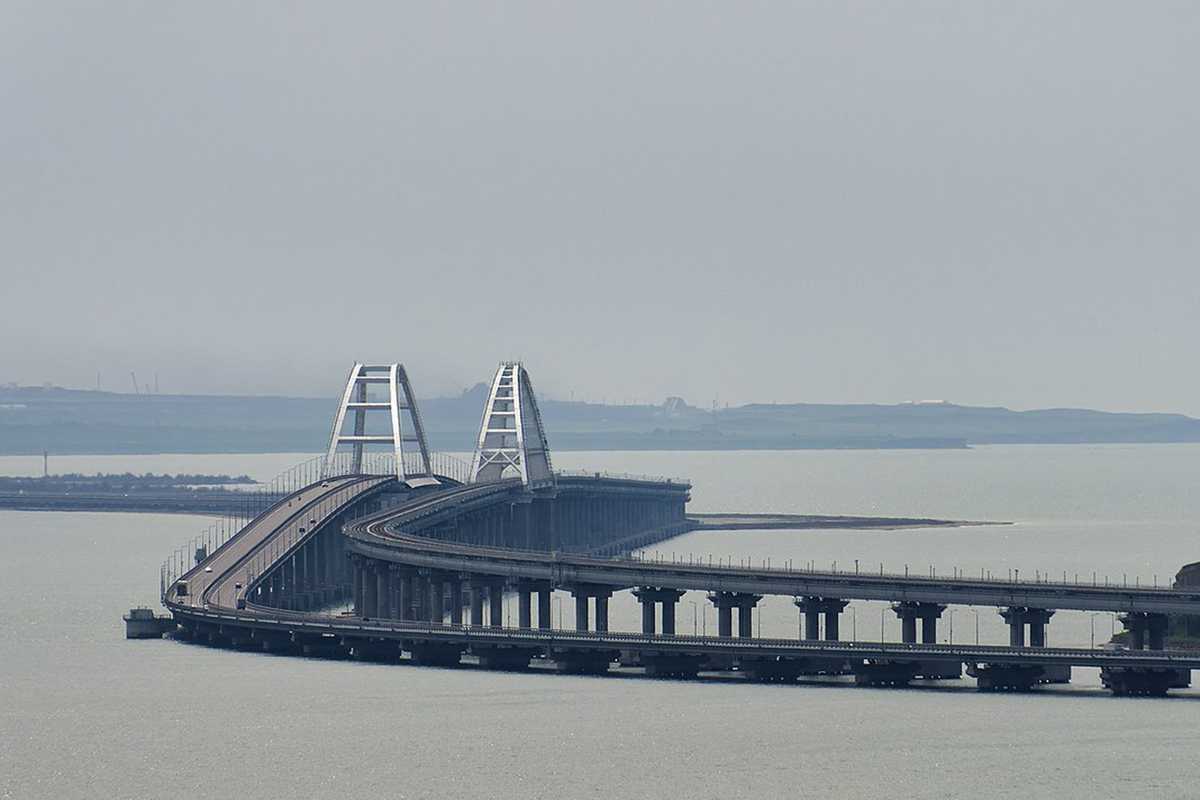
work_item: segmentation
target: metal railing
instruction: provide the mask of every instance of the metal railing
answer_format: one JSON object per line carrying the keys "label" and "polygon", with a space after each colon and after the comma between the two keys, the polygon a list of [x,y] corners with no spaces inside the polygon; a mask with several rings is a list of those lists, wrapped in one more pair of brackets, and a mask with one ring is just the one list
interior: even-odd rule
{"label": "metal railing", "polygon": [[[263,513],[286,497],[306,487],[320,482],[326,457],[318,454],[280,473],[270,480],[242,491],[241,506],[236,512],[224,515],[195,535],[168,556],[160,568],[160,598],[184,574],[198,565]],[[396,474],[394,453],[363,453],[360,469],[356,470],[353,452],[336,453],[332,462],[335,475],[359,474],[384,476]],[[470,465],[460,458],[445,453],[431,453],[430,465],[436,475],[464,483],[469,479]],[[406,475],[423,472],[419,453],[404,453]],[[204,557],[196,558],[202,547]]]}
{"label": "metal railing", "polygon": [[667,485],[690,485],[689,479],[610,472],[585,470],[559,470],[554,473],[556,477],[565,478],[586,478],[643,482]]}

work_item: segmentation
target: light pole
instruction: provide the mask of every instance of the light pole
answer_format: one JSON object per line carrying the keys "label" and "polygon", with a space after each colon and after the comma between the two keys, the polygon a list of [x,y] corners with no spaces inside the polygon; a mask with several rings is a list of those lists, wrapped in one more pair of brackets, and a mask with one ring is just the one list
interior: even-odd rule
{"label": "light pole", "polygon": [[1090,638],[1091,648],[1095,649],[1095,619],[1101,612],[1090,613]]}
{"label": "light pole", "polygon": [[953,640],[954,633],[953,629],[954,609],[948,609],[949,644],[954,645],[954,638]]}
{"label": "light pole", "polygon": [[693,607],[693,636],[696,636],[698,632],[697,627],[698,607],[696,601],[689,601]]}

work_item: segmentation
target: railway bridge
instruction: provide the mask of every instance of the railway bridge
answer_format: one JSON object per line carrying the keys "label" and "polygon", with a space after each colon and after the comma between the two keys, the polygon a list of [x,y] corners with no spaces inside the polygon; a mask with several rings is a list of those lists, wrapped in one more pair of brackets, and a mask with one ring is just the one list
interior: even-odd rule
{"label": "railway bridge", "polygon": [[[794,680],[803,675],[850,675],[860,685],[905,685],[916,679],[958,678],[965,668],[981,688],[1029,688],[1037,684],[1068,681],[1072,666],[1099,666],[1104,684],[1117,694],[1157,694],[1188,685],[1200,655],[1165,649],[1168,614],[1200,614],[1200,589],[978,578],[827,572],[784,565],[643,559],[630,554],[692,529],[686,510],[691,486],[685,481],[605,474],[555,472],[529,375],[520,363],[506,362],[494,374],[472,462],[450,470],[430,451],[404,366],[354,366],[340,405],[319,479],[295,488],[213,549],[197,549],[187,569],[163,567],[162,596],[182,637],[211,644],[300,654],[512,669],[539,667],[598,674],[621,668],[680,678],[732,673],[756,680]],[[1047,648],[1046,627],[1057,610],[1116,611],[1130,632],[1129,649]],[[938,620],[950,605],[993,606],[1010,626],[1009,646],[937,645]],[[901,623],[901,642],[842,641],[840,614],[851,600],[888,601]],[[756,638],[751,621],[754,607],[769,594],[791,597],[805,620],[797,639]],[[700,591],[716,609],[717,636],[681,635],[677,629],[678,604],[685,593]],[[610,630],[609,599],[618,592],[630,592],[641,606],[640,631]],[[552,593],[568,592],[575,605],[574,628],[553,626]],[[516,598],[516,622],[505,618],[505,598]],[[382,469],[367,450],[387,447]]]}

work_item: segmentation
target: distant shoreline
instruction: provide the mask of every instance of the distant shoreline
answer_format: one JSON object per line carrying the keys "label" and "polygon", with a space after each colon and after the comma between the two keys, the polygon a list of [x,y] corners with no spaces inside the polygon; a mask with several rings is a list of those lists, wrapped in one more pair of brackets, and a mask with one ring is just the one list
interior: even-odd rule
{"label": "distant shoreline", "polygon": [[687,519],[695,524],[693,531],[785,530],[849,529],[854,530],[897,530],[938,527],[965,527],[1011,525],[1012,521],[990,521],[948,520],[929,518],[835,516],[819,515],[772,514],[688,514]]}

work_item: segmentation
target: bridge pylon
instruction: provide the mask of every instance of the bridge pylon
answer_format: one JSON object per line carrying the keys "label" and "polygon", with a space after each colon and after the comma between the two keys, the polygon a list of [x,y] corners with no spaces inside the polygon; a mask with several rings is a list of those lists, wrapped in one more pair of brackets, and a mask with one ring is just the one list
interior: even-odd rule
{"label": "bridge pylon", "polygon": [[[432,470],[427,440],[410,381],[403,364],[367,365],[356,362],[351,371],[335,420],[322,470],[322,477],[329,477],[334,470],[336,452],[340,445],[349,444],[352,449],[351,473],[363,474],[365,447],[373,445],[389,446],[394,457],[396,477],[411,486],[438,484]],[[390,419],[390,433],[368,433],[367,412],[386,412]],[[387,387],[387,399],[374,399],[367,390],[373,385]],[[417,448],[415,464],[411,458],[406,464],[404,444],[415,444]],[[349,411],[354,413],[352,433],[343,432]]]}
{"label": "bridge pylon", "polygon": [[502,362],[495,373],[485,408],[471,468],[470,483],[497,481],[507,477],[520,477],[526,487],[543,486],[554,482],[549,449],[535,395],[528,373],[520,362]]}

